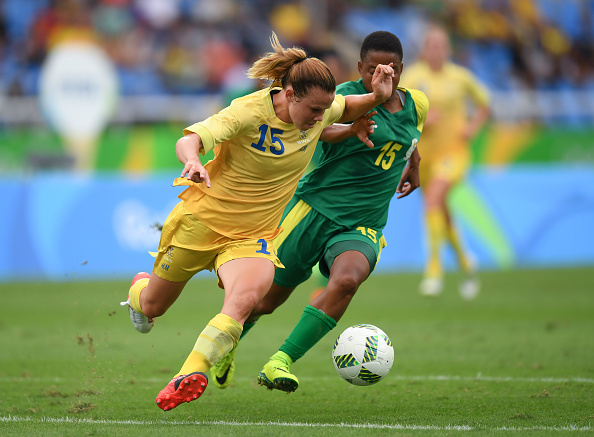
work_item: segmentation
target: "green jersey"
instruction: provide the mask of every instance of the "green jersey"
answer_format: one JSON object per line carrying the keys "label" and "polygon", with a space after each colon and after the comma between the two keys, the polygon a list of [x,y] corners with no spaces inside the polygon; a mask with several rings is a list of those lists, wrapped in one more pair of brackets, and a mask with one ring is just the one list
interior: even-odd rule
{"label": "green jersey", "polygon": [[[426,96],[421,91],[399,88],[399,95],[404,98],[402,110],[392,114],[382,105],[375,108],[378,113],[372,118],[377,126],[370,138],[376,147],[370,149],[355,136],[336,144],[320,143],[322,152],[318,165],[300,181],[295,194],[317,211],[341,225],[352,227],[363,226],[377,230],[383,229],[387,221],[389,204],[397,189],[403,170],[419,139],[427,115],[428,103]],[[361,80],[353,82],[347,82],[337,86],[337,95],[367,94]]]}

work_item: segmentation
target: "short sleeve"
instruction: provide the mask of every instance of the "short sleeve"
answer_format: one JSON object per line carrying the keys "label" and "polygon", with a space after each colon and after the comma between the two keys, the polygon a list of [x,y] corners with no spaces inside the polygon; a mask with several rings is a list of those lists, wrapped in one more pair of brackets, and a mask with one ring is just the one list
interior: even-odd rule
{"label": "short sleeve", "polygon": [[466,87],[469,95],[475,104],[482,106],[486,106],[489,105],[490,97],[487,89],[478,79],[471,71],[467,70],[465,76]]}
{"label": "short sleeve", "polygon": [[335,98],[331,106],[324,114],[323,122],[325,126],[331,125],[340,119],[345,110],[345,100],[344,96],[339,94],[335,96]]}
{"label": "short sleeve", "polygon": [[415,104],[416,111],[417,117],[417,129],[422,132],[424,124],[426,120],[429,107],[429,103],[428,99],[424,93],[418,90],[408,89],[412,97]]}
{"label": "short sleeve", "polygon": [[244,106],[233,103],[231,105],[203,121],[192,125],[183,130],[184,135],[191,133],[195,133],[200,136],[204,149],[201,153],[205,154],[212,150],[217,145],[229,140],[242,132],[246,126],[249,116],[248,112],[238,110]]}

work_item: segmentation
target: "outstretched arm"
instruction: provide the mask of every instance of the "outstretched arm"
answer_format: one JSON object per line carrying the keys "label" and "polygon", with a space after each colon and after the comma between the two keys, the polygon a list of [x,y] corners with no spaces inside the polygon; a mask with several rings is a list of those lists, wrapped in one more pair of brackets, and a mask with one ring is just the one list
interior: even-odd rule
{"label": "outstretched arm", "polygon": [[342,116],[338,122],[352,121],[360,117],[379,105],[383,103],[391,97],[393,89],[393,84],[392,79],[394,76],[394,71],[391,63],[388,65],[378,64],[375,69],[371,84],[373,92],[360,95],[349,95],[345,96],[345,110]]}
{"label": "outstretched arm", "polygon": [[360,117],[351,124],[335,124],[325,127],[319,139],[329,143],[337,143],[349,138],[356,136],[365,144],[370,148],[375,147],[368,137],[374,132],[375,126],[374,121],[370,118],[378,113],[376,110]]}
{"label": "outstretched arm", "polygon": [[206,186],[210,188],[211,184],[208,172],[202,165],[198,155],[200,150],[204,149],[200,136],[195,133],[190,133],[179,139],[176,144],[176,153],[179,160],[184,166],[180,177],[185,177],[197,183],[206,182]]}

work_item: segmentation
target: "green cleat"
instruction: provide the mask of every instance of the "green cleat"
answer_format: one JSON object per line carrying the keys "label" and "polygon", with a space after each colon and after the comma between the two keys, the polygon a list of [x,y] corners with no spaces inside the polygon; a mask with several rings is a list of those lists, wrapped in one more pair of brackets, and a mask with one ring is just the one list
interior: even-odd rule
{"label": "green cleat", "polygon": [[289,372],[290,364],[290,358],[284,353],[280,352],[272,356],[269,362],[264,367],[258,376],[258,384],[266,387],[270,390],[277,389],[287,393],[294,392],[298,387],[299,383],[297,377]]}
{"label": "green cleat", "polygon": [[227,388],[231,383],[234,376],[235,367],[234,363],[234,359],[236,352],[236,346],[225,356],[217,363],[210,369],[212,382],[217,387],[221,389]]}

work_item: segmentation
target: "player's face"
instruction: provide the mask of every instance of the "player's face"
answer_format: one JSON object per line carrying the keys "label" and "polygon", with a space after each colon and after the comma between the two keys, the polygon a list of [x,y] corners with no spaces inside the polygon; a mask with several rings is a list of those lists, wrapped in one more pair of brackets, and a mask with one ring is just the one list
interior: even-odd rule
{"label": "player's face", "polygon": [[292,91],[288,91],[289,103],[289,114],[293,124],[301,131],[305,131],[311,129],[318,122],[322,121],[324,113],[332,104],[335,97],[335,93],[328,93],[319,88],[311,88],[304,97],[296,97]]}
{"label": "player's face", "polygon": [[430,65],[439,67],[445,63],[449,57],[451,50],[448,35],[440,29],[433,29],[435,30],[430,30],[426,36],[425,43],[423,50],[423,57]]}
{"label": "player's face", "polygon": [[359,61],[358,66],[363,84],[367,92],[372,92],[372,88],[371,84],[374,72],[378,64],[382,64],[387,65],[393,62],[394,76],[392,79],[392,93],[393,95],[399,83],[401,73],[402,73],[403,64],[398,54],[389,52],[379,51],[369,51],[364,59]]}

